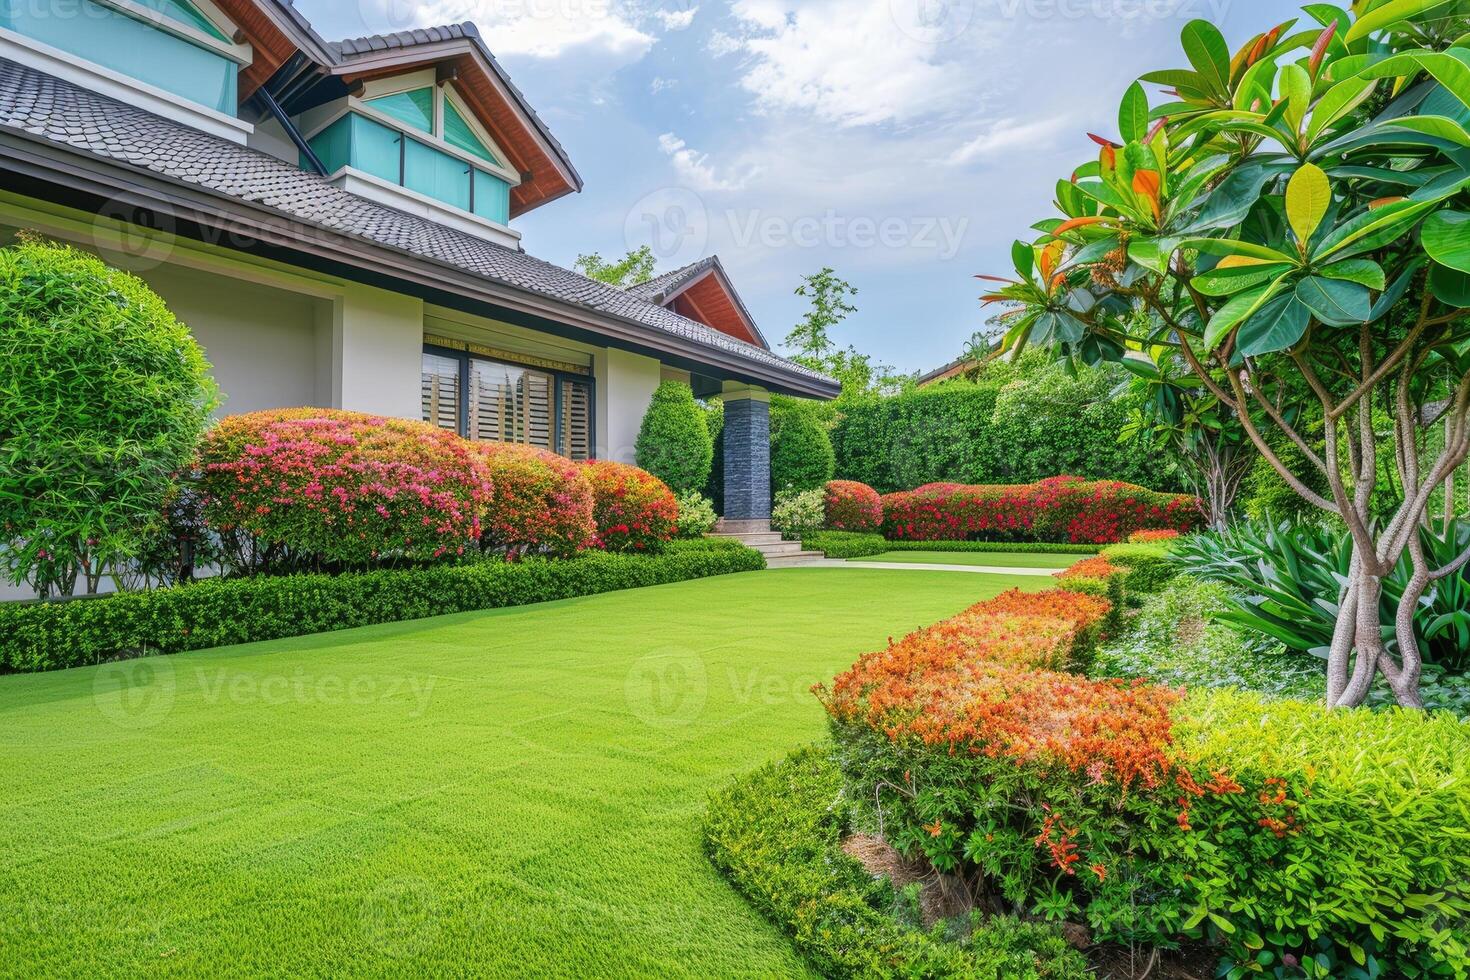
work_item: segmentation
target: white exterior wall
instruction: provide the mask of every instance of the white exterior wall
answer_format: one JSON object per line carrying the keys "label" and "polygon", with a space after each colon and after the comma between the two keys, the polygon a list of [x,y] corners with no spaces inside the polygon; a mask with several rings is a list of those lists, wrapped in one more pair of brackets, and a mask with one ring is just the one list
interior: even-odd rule
{"label": "white exterior wall", "polygon": [[419,299],[350,283],[334,302],[330,317],[319,327],[318,347],[325,355],[318,382],[320,399],[331,407],[411,419],[420,419],[422,411],[420,390],[423,336],[423,303]]}
{"label": "white exterior wall", "polygon": [[644,414],[661,379],[662,367],[657,359],[607,347],[594,357],[596,405],[595,445],[597,458],[634,463],[635,444]]}

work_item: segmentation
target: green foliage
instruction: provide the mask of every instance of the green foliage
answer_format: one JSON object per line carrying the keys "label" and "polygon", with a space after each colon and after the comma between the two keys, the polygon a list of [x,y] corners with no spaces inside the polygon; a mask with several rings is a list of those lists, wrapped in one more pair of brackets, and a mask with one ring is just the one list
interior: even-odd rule
{"label": "green foliage", "polygon": [[849,559],[867,557],[882,554],[891,550],[891,544],[879,534],[828,530],[804,531],[800,536],[803,550],[822,551],[827,558],[838,559]]}
{"label": "green foliage", "polygon": [[703,412],[688,385],[678,381],[665,380],[656,388],[642,422],[635,446],[637,464],[661,479],[677,494],[704,489],[709,480],[713,459],[713,444]]}
{"label": "green foliage", "polygon": [[1071,555],[1098,554],[1099,546],[1092,544],[1077,544],[1065,542],[1021,542],[945,540],[926,541],[888,540],[887,551],[962,552],[1037,553]]}
{"label": "green foliage", "polygon": [[1112,564],[1126,569],[1122,586],[1131,599],[1156,592],[1178,573],[1178,565],[1172,555],[1173,548],[1171,540],[1145,543],[1120,543],[1104,547],[1100,554]]}
{"label": "green foliage", "polygon": [[1032,482],[1066,472],[1093,478],[1114,478],[1169,490],[1178,486],[1167,454],[1141,453],[1117,440],[1138,400],[1134,394],[1114,395],[1124,376],[1115,369],[1080,369],[1073,375],[1038,352],[1025,355],[1018,364],[989,364],[973,381],[958,379],[881,398],[873,397],[844,404],[832,434],[838,477],[864,482],[883,492],[908,489],[932,482],[989,483]]}
{"label": "green foliage", "polygon": [[1321,699],[1326,689],[1321,665],[1287,653],[1280,644],[1217,619],[1235,604],[1225,587],[1180,575],[1146,598],[1124,634],[1100,647],[1090,673],[1096,677],[1143,678],[1162,685],[1195,688],[1234,687],[1267,695],[1311,701]]}
{"label": "green foliage", "polygon": [[718,520],[713,504],[695,489],[676,495],[678,514],[676,537],[686,539],[699,538],[713,530]]}
{"label": "green foliage", "polygon": [[79,575],[90,593],[104,576],[139,551],[150,523],[155,523],[173,486],[174,474],[186,468],[217,394],[203,353],[186,328],[142,281],[73,248],[26,237],[0,252],[0,501],[0,558],[10,582],[28,581],[43,594],[70,594]]}
{"label": "green foliage", "polygon": [[832,443],[815,410],[804,403],[789,399],[772,401],[770,464],[773,493],[788,489],[805,490],[819,489],[832,478],[834,463]]}
{"label": "green foliage", "polygon": [[804,277],[794,294],[810,300],[810,308],[785,339],[785,345],[793,351],[792,359],[818,370],[822,369],[836,347],[829,335],[829,329],[838,324],[857,309],[848,300],[857,294],[856,288],[836,275],[832,268],[824,267],[816,273]]}
{"label": "green foliage", "polygon": [[[1234,608],[1220,614],[1221,620],[1271,636],[1292,650],[1322,655],[1331,643],[1341,590],[1351,565],[1352,544],[1346,532],[1326,525],[1284,523],[1276,527],[1242,522],[1221,533],[1197,535],[1181,542],[1175,553],[1182,567],[1198,578],[1222,583],[1234,590]],[[1470,668],[1470,578],[1463,569],[1433,584],[1414,615],[1415,633],[1427,666],[1462,675]],[[1419,536],[1432,567],[1445,566],[1470,544],[1470,522],[1456,521],[1447,535],[1423,528]],[[1397,643],[1394,626],[1397,607],[1412,572],[1406,555],[1384,580],[1379,614],[1384,642],[1392,649]]]}
{"label": "green foliage", "polygon": [[596,252],[579,255],[573,264],[573,268],[587,277],[609,285],[621,288],[646,282],[653,277],[656,261],[650,246],[644,245],[627,253],[621,259],[606,261]]}
{"label": "green foliage", "polygon": [[565,560],[530,558],[512,564],[488,560],[469,564],[331,576],[317,574],[206,580],[191,585],[70,600],[0,603],[0,668],[7,672],[45,671],[149,654],[163,654],[461,612],[526,604],[763,568],[761,555],[734,542],[704,540],[669,543],[658,556],[590,552]]}
{"label": "green foliage", "polygon": [[824,495],[821,489],[802,490],[789,489],[778,491],[774,497],[771,519],[771,529],[781,532],[787,539],[797,539],[822,529],[825,519]]}
{"label": "green foliage", "polygon": [[840,848],[845,822],[841,772],[827,751],[812,746],[753,772],[711,798],[702,833],[710,859],[759,910],[792,937],[799,950],[827,977],[885,976],[963,977],[975,980],[1033,980],[1088,977],[1086,961],[1054,929],[1001,916],[984,919],[976,912],[960,928],[958,941],[947,941],[941,926],[928,933],[905,927],[894,913],[902,898],[887,879],[870,875]]}

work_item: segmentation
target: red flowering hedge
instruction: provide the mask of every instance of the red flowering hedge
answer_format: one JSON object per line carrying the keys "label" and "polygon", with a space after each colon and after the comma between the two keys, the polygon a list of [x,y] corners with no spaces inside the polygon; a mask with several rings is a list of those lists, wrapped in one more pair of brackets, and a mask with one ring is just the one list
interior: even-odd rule
{"label": "red flowering hedge", "polygon": [[227,416],[206,434],[201,446],[199,464],[206,522],[221,532],[248,535],[257,566],[268,565],[286,555],[296,563],[372,566],[399,560],[423,561],[458,553],[478,541],[484,509],[493,497],[493,485],[483,461],[464,439],[426,424],[338,410],[299,408]]}
{"label": "red flowering hedge", "polygon": [[1013,485],[971,485],[939,483],[883,496],[883,534],[894,540],[955,540],[988,539],[1107,544],[1125,540],[1133,532],[1144,529],[1193,530],[1201,525],[1203,512],[1197,498],[1183,494],[1163,493],[1116,481],[1089,481],[1062,475],[1033,484]]}
{"label": "red flowering hedge", "polygon": [[860,532],[873,532],[880,529],[883,519],[882,497],[872,487],[856,481],[832,480],[827,483],[824,490],[825,528],[829,530]]}
{"label": "red flowering hedge", "polygon": [[867,655],[817,693],[830,715],[855,830],[883,833],[901,852],[963,877],[983,907],[1019,908],[1048,919],[1085,923],[1096,940],[1173,946],[1186,934],[1215,939],[1232,966],[1285,966],[1304,957],[1374,955],[1388,975],[1438,975],[1470,951],[1465,909],[1470,908],[1470,834],[1446,838],[1442,814],[1470,805],[1470,733],[1450,715],[1335,711],[1291,701],[1274,705],[1228,690],[1186,693],[1142,682],[1089,678],[1076,673],[1110,613],[1108,600],[1067,590],[1008,592]]}
{"label": "red flowering hedge", "polygon": [[656,551],[672,538],[677,528],[678,511],[677,502],[670,488],[655,476],[637,467],[610,461],[591,461],[582,466],[593,493],[596,546],[609,551]]}
{"label": "red flowering hedge", "polygon": [[560,455],[530,446],[482,442],[473,444],[485,463],[496,490],[484,517],[481,544],[489,550],[517,556],[529,553],[568,557],[590,546],[596,537],[592,488],[581,466]]}

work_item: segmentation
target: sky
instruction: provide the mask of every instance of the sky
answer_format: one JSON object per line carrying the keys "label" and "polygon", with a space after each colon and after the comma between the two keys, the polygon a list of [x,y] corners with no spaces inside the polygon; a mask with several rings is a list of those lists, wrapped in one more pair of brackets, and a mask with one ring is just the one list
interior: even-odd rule
{"label": "sky", "polygon": [[582,193],[557,200],[513,221],[528,252],[565,266],[594,250],[609,259],[646,243],[654,247],[660,272],[717,253],[767,338],[777,347],[807,306],[794,292],[802,276],[829,266],[858,289],[856,313],[834,330],[834,338],[904,372],[928,370],[954,359],[984,322],[975,273],[1008,274],[1010,243],[1051,212],[1054,184],[1096,153],[1087,132],[1116,136],[1117,102],[1132,79],[1149,70],[1185,66],[1178,38],[1188,20],[1203,17],[1221,26],[1232,47],[1297,13],[1285,0],[356,0],[295,0],[319,32],[330,39],[469,20],[567,151],[586,184]]}

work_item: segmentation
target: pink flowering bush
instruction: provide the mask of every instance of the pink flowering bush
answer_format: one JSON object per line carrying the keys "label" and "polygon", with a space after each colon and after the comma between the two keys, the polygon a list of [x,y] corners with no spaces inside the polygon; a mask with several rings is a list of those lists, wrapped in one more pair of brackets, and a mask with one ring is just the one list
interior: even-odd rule
{"label": "pink flowering bush", "polygon": [[303,408],[256,412],[222,419],[203,439],[199,463],[206,521],[225,538],[234,564],[246,570],[328,566],[369,567],[405,561],[428,561],[461,554],[478,541],[485,509],[493,498],[493,484],[482,456],[455,434],[420,423],[338,410]]}
{"label": "pink flowering bush", "polygon": [[882,524],[883,514],[882,499],[875,489],[861,482],[844,480],[831,480],[826,484],[824,492],[825,524],[826,529],[856,532],[876,532]]}
{"label": "pink flowering bush", "polygon": [[597,546],[608,551],[657,551],[675,534],[678,518],[678,507],[673,493],[665,483],[646,471],[634,466],[610,461],[591,461],[582,467],[592,487]]}
{"label": "pink flowering bush", "polygon": [[596,538],[593,510],[593,491],[582,467],[564,457],[535,447],[497,443],[472,443],[486,464],[495,492],[483,522],[481,541],[483,547],[513,557],[528,553],[542,553],[560,557],[570,556],[590,546]]}
{"label": "pink flowering bush", "polygon": [[1158,492],[1119,481],[1089,481],[1061,475],[1034,484],[992,485],[933,484],[883,496],[883,534],[891,539],[924,540],[1027,540],[1098,544],[1118,543],[1140,529],[1165,529],[1184,532],[1200,527],[1204,515],[1199,500],[1191,495]]}

